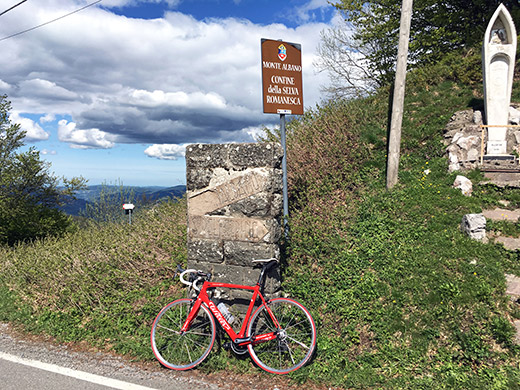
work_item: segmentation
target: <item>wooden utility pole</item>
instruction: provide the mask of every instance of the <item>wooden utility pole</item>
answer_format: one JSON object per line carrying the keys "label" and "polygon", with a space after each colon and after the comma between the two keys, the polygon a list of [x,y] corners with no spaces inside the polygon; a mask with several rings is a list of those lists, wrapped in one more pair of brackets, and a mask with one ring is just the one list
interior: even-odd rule
{"label": "wooden utility pole", "polygon": [[392,189],[397,184],[400,153],[401,130],[402,124],[405,89],[406,74],[408,51],[412,10],[413,0],[403,0],[401,13],[399,42],[397,60],[392,110],[391,121],[388,144],[387,171],[387,178],[386,185],[387,189]]}

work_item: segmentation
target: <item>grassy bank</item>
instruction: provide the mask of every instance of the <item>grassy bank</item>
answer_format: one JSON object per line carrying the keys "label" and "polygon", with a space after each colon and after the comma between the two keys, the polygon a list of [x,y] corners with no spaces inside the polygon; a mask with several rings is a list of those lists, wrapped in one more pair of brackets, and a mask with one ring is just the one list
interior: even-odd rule
{"label": "grassy bank", "polygon": [[44,332],[55,337],[60,341],[86,341],[95,346],[137,356],[150,357],[148,341],[151,322],[160,307],[183,292],[172,282],[176,264],[185,261],[186,254],[185,243],[186,226],[185,205],[183,201],[162,203],[135,219],[132,225],[124,223],[94,224],[59,239],[49,239],[11,249],[0,249],[1,268],[0,279],[0,320],[22,324],[27,331],[39,333]]}
{"label": "grassy bank", "polygon": [[[415,73],[408,78],[402,139],[399,184],[393,191],[385,191],[386,136],[389,97],[387,89],[361,101],[335,102],[313,110],[288,126],[291,218],[291,235],[284,260],[284,291],[309,307],[318,325],[318,349],[313,363],[291,375],[296,382],[315,381],[344,388],[373,389],[520,389],[519,349],[513,342],[512,320],[520,317],[519,307],[505,298],[505,272],[520,274],[518,252],[507,252],[499,245],[478,243],[462,235],[459,227],[463,215],[497,205],[499,200],[509,200],[512,208],[520,207],[520,191],[477,184],[483,176],[477,171],[468,174],[475,187],[470,199],[451,187],[456,175],[448,173],[442,138],[443,129],[454,112],[469,108],[483,109],[481,87],[475,70],[479,57],[470,53],[464,57],[449,57],[442,65]],[[94,345],[152,360],[148,336],[152,319],[165,302],[182,294],[178,283],[171,284],[174,266],[185,259],[185,202],[161,204],[129,226],[113,224],[87,228],[59,240],[49,240],[8,250],[0,248],[0,320],[21,323],[30,331],[48,333],[62,340],[85,340]],[[215,350],[200,369],[256,370],[247,359],[241,359],[223,350]],[[518,235],[518,226],[501,224],[495,226]],[[516,83],[513,100],[520,101],[520,89]]]}

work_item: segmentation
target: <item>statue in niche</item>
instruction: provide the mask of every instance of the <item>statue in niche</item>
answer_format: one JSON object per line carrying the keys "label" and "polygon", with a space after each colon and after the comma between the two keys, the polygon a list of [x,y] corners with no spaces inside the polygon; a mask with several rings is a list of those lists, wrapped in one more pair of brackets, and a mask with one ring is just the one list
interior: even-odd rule
{"label": "statue in niche", "polygon": [[492,34],[491,43],[494,44],[507,44],[507,37],[505,28],[504,28],[493,29]]}

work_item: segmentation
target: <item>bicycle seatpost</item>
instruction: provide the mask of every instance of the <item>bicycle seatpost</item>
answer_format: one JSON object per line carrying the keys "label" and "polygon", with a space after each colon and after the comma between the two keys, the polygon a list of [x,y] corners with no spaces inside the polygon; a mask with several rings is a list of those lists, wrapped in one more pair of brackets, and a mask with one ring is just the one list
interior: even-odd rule
{"label": "bicycle seatpost", "polygon": [[263,264],[257,284],[261,286],[262,288],[264,287],[266,272],[267,272],[272,268],[277,265],[278,265],[278,261],[275,259]]}

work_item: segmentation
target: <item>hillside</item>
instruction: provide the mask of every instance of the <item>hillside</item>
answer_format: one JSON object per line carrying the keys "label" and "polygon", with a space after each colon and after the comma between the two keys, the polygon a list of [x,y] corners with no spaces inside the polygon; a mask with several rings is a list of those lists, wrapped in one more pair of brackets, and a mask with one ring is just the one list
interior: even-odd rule
{"label": "hillside", "polygon": [[[171,199],[181,198],[186,193],[186,186],[182,185],[171,187],[151,187],[102,185],[89,186],[85,189],[78,192],[74,198],[69,198],[61,209],[70,215],[75,216],[82,215],[90,204],[91,206],[99,202],[100,198],[107,195],[119,198],[111,200],[115,204],[121,204],[127,202],[132,202],[137,203],[141,206],[145,206],[150,203],[156,202],[159,200],[168,198]],[[121,195],[125,193],[126,197]]]}
{"label": "hillside", "polygon": [[[478,170],[467,174],[474,183],[473,197],[466,197],[452,187],[456,173],[450,174],[442,140],[444,128],[455,111],[483,107],[479,52],[450,55],[440,65],[414,72],[408,75],[402,138],[399,183],[393,191],[385,190],[386,136],[389,94],[388,88],[366,99],[329,102],[288,123],[288,152],[291,216],[283,273],[284,293],[301,300],[311,311],[318,325],[317,355],[309,365],[290,375],[290,381],[359,389],[520,389],[520,349],[514,342],[512,320],[520,317],[520,307],[505,296],[505,273],[520,275],[519,253],[507,251],[500,245],[472,241],[460,232],[461,217],[507,200],[510,208],[520,208],[520,190],[479,184],[483,176]],[[0,248],[0,320],[21,324],[29,331],[47,333],[62,341],[85,341],[100,348],[152,361],[148,332],[155,315],[164,303],[185,293],[178,283],[172,281],[175,264],[185,261],[185,201],[160,203],[143,213],[131,227],[125,224],[94,225],[67,236],[9,250]],[[199,370],[236,370],[246,375],[259,374],[250,361],[216,348]],[[503,224],[494,226],[520,236],[518,224]],[[520,102],[520,85],[516,79],[513,100]]]}

